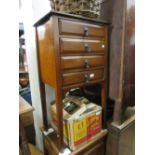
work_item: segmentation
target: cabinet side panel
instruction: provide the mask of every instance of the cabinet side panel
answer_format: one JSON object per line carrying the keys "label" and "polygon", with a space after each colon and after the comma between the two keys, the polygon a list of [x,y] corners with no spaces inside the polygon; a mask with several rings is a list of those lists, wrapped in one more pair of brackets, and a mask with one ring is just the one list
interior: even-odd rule
{"label": "cabinet side panel", "polygon": [[56,76],[55,69],[55,63],[54,50],[53,33],[52,24],[53,26],[53,21],[52,19],[46,22],[46,23],[42,25],[37,27],[38,39],[39,55],[39,59],[41,74],[41,78],[43,82],[48,84],[54,87],[55,87]]}
{"label": "cabinet side panel", "polygon": [[123,92],[123,105],[124,103],[126,107],[129,106],[134,106],[135,104],[135,0],[127,0],[126,9],[126,16],[125,33],[125,39],[124,56],[124,70],[123,74],[124,78]]}

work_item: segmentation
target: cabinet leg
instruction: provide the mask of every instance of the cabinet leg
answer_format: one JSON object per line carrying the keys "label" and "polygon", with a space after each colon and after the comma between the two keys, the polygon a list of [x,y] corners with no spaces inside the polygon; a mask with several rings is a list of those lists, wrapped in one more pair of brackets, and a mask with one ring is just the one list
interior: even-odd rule
{"label": "cabinet leg", "polygon": [[58,121],[58,130],[59,142],[58,146],[59,145],[58,147],[60,151],[63,145],[63,117],[62,112],[63,108],[62,97],[62,92],[58,87],[56,90],[56,110]]}

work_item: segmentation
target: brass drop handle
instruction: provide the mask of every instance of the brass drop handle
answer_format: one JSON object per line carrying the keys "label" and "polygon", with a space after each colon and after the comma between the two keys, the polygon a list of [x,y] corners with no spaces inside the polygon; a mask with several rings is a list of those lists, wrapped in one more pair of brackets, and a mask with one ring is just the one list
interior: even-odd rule
{"label": "brass drop handle", "polygon": [[91,50],[92,52],[91,47],[89,47],[88,43],[85,43],[84,46],[87,52],[91,52]]}
{"label": "brass drop handle", "polygon": [[86,82],[89,82],[90,80],[95,78],[95,74],[93,73],[88,74],[90,75],[86,74],[85,75]]}
{"label": "brass drop handle", "polygon": [[105,48],[105,44],[103,39],[101,42],[101,48]]}
{"label": "brass drop handle", "polygon": [[86,73],[85,75],[85,82],[88,83],[89,81],[89,77]]}
{"label": "brass drop handle", "polygon": [[89,35],[88,31],[88,27],[84,27],[84,36],[88,36]]}
{"label": "brass drop handle", "polygon": [[88,59],[84,59],[84,64],[86,68],[89,68],[90,67]]}

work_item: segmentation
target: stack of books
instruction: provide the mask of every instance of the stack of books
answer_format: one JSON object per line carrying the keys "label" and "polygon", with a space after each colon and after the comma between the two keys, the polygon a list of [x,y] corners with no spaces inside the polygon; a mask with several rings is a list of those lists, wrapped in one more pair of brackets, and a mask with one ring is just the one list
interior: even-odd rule
{"label": "stack of books", "polygon": [[[75,150],[76,149],[85,143],[89,140],[95,135],[101,131],[102,125],[102,108],[96,104],[91,102],[87,99],[84,97],[79,97],[67,95],[63,101],[63,116],[64,122],[63,120],[64,135],[64,139],[65,143],[69,146],[71,150]],[[56,107],[55,103],[51,105],[51,113],[52,121],[57,127],[57,122]]]}

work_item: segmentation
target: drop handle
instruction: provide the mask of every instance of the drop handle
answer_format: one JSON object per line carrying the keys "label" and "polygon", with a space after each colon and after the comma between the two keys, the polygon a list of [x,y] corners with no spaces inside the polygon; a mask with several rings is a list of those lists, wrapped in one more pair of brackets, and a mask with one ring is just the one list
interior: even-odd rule
{"label": "drop handle", "polygon": [[85,80],[87,84],[89,81],[90,80],[88,75],[86,73],[85,76]]}
{"label": "drop handle", "polygon": [[91,47],[89,47],[88,43],[85,43],[84,46],[87,52],[91,52],[91,50],[92,52]]}
{"label": "drop handle", "polygon": [[84,36],[88,36],[89,35],[88,31],[88,27],[84,27]]}
{"label": "drop handle", "polygon": [[91,74],[85,74],[85,78],[86,82],[90,82],[89,81],[94,79],[95,78],[95,74],[93,73],[89,73]]}
{"label": "drop handle", "polygon": [[89,68],[90,67],[88,59],[84,59],[84,64],[86,68]]}

